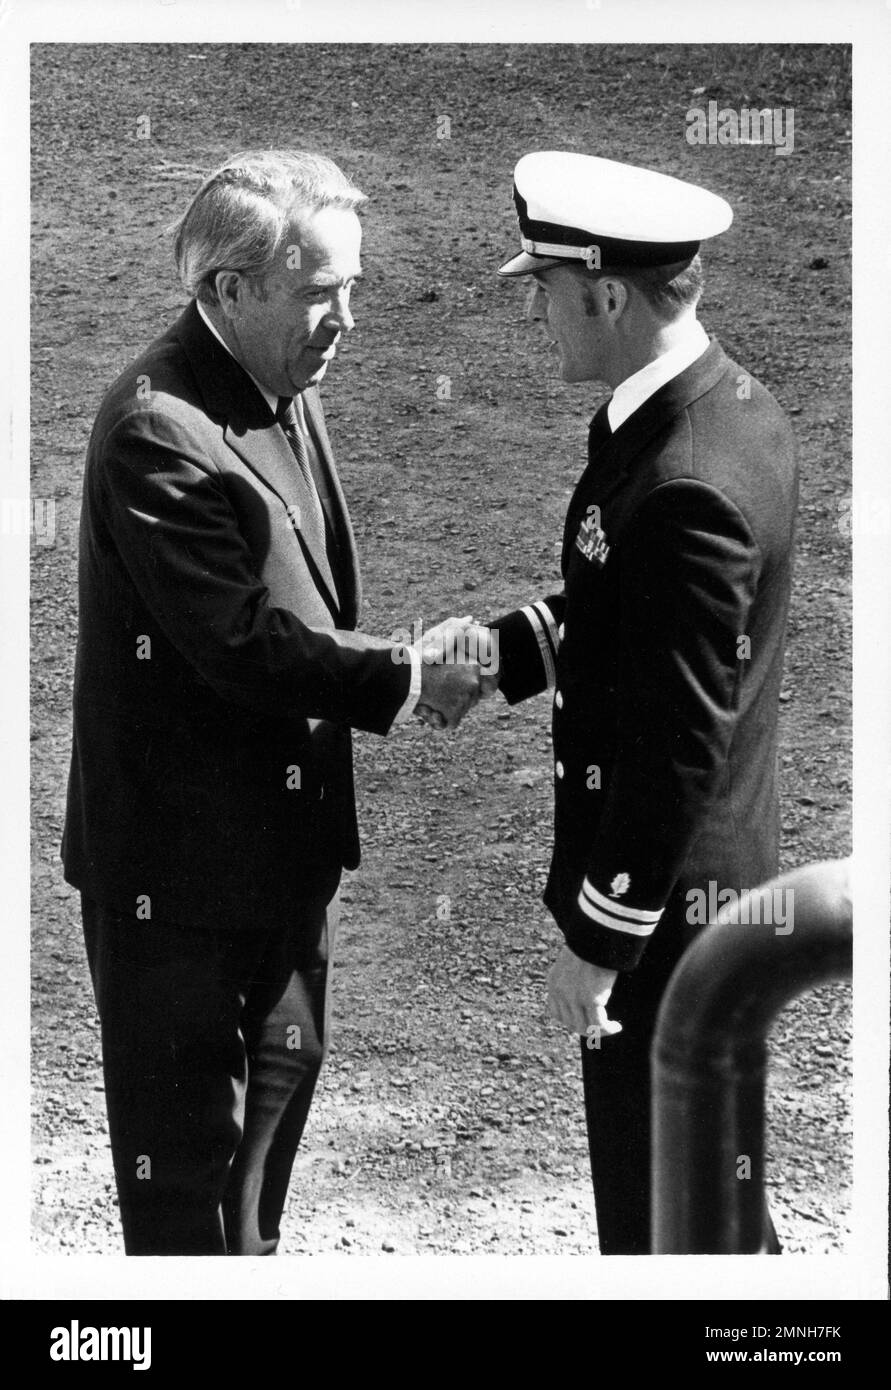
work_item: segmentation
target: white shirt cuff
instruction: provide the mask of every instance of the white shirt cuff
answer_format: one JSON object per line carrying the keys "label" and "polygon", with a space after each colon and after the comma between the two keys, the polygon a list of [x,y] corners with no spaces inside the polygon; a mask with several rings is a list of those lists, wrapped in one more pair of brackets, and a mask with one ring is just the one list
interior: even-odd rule
{"label": "white shirt cuff", "polygon": [[411,665],[411,675],[409,691],[405,701],[395,717],[391,727],[395,727],[405,722],[413,713],[420,697],[422,678],[422,660],[419,651],[411,646],[406,646]]}

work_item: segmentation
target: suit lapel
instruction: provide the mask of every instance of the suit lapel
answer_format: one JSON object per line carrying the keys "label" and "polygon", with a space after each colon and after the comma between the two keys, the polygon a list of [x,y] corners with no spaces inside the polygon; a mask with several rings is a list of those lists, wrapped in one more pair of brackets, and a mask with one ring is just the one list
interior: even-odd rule
{"label": "suit lapel", "polygon": [[340,609],[338,591],[324,542],[324,533],[309,533],[301,524],[301,517],[308,504],[306,486],[299,473],[294,456],[285,436],[277,424],[273,423],[266,429],[239,433],[230,425],[224,432],[225,441],[250,469],[278,494],[287,509],[291,522],[329,608],[336,619]]}
{"label": "suit lapel", "polygon": [[333,510],[332,523],[340,554],[339,590],[343,596],[342,608],[343,626],[350,628],[357,622],[361,606],[361,584],[355,538],[346,501],[334,462],[318,391],[314,387],[303,394],[305,416],[315,444],[320,464],[325,473]]}
{"label": "suit lapel", "polygon": [[652,439],[695,400],[715,386],[727,370],[729,361],[717,341],[713,339],[703,354],[687,368],[660,388],[637,410],[632,413],[609,438],[590,451],[588,464],[577,485],[567,513],[562,554],[564,571],[568,562],[569,552],[578,528],[580,516],[592,501],[601,507],[628,481],[630,468]]}
{"label": "suit lapel", "polygon": [[223,426],[225,441],[250,469],[279,496],[286,508],[322,595],[336,620],[340,611],[337,588],[324,544],[312,544],[298,523],[302,505],[306,506],[302,479],[285,435],[274,420],[266,402],[248,375],[205,326],[193,301],[178,321],[176,331],[190,362],[209,415]]}

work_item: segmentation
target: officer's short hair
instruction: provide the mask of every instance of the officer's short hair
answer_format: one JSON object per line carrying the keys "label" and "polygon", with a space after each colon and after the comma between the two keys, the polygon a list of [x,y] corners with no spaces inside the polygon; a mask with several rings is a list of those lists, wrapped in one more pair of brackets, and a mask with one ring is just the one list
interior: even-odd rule
{"label": "officer's short hair", "polygon": [[[617,267],[612,270],[588,271],[580,269],[578,273],[584,284],[590,285],[591,277],[602,278],[613,275],[629,282],[642,294],[659,318],[667,322],[679,316],[682,311],[698,302],[704,288],[704,276],[700,255],[696,254],[691,260],[664,266],[637,267],[625,269]],[[590,294],[585,294],[587,306],[594,306]]]}
{"label": "officer's short hair", "polygon": [[353,210],[366,201],[366,197],[330,158],[313,153],[287,149],[248,151],[233,156],[207,178],[177,226],[174,251],[180,280],[188,293],[206,304],[216,304],[215,276],[221,269],[237,270],[257,281],[260,290],[296,212],[332,207]]}

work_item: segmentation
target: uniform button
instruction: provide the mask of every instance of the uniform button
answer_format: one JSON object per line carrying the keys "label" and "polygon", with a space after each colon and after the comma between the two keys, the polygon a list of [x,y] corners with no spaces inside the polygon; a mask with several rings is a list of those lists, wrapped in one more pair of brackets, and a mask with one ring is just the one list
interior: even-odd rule
{"label": "uniform button", "polygon": [[555,771],[557,778],[562,780],[564,776],[564,767],[561,760],[557,760],[555,767]]}
{"label": "uniform button", "polygon": [[558,638],[562,641],[564,637],[565,625],[561,623],[558,629]]}
{"label": "uniform button", "polygon": [[563,699],[562,692],[558,689],[555,694],[555,704],[558,709],[562,709],[563,705]]}

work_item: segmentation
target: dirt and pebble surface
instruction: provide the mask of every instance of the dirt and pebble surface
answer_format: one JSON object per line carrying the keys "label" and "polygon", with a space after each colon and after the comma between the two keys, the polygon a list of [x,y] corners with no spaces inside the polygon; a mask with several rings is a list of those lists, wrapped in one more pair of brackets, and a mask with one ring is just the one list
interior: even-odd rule
{"label": "dirt and pebble surface", "polygon": [[[547,343],[523,324],[522,291],[492,273],[517,239],[508,188],[514,161],[529,148],[574,148],[658,167],[722,191],[737,211],[733,229],[709,250],[703,320],[739,362],[763,379],[794,418],[802,458],[801,535],[781,713],[784,867],[848,853],[850,785],[850,553],[842,522],[849,485],[849,58],[844,50],[660,46],[142,47],[37,47],[33,64],[33,490],[56,501],[56,543],[33,546],[33,1064],[34,1248],[44,1252],[119,1251],[95,1013],[81,944],[77,895],[62,881],[57,855],[63,817],[76,620],[76,535],[84,449],[102,390],[139,347],[175,318],[185,300],[172,272],[167,229],[206,170],[240,147],[293,144],[330,152],[371,196],[356,329],[324,386],[328,418],[364,561],[366,629],[382,634],[457,611],[489,616],[555,589],[561,517],[584,460],[586,423],[600,399],[596,389],[561,385]],[[543,698],[512,710],[492,700],[449,739],[414,726],[386,740],[358,737],[357,775],[364,839],[364,867],[346,880],[336,979],[335,1040],[296,1168],[283,1234],[285,1252],[585,1254],[597,1251],[575,1043],[545,1017],[543,979],[561,938],[540,902],[550,847],[551,761],[548,702]],[[814,992],[784,1011],[772,1034],[769,1106],[769,1183],[778,1229],[790,1253],[844,1249],[850,1178],[849,994],[841,984]],[[754,146],[689,146],[684,113],[714,98],[720,106],[795,107],[795,153]]]}

